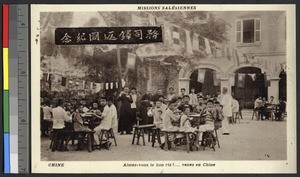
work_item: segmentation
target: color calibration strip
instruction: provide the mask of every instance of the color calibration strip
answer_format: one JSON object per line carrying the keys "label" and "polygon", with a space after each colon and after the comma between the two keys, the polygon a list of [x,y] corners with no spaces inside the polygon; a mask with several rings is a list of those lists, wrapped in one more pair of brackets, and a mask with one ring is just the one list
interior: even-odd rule
{"label": "color calibration strip", "polygon": [[18,117],[18,108],[17,110],[18,102],[18,47],[18,30],[17,26],[18,16],[18,11],[17,9],[18,5],[9,5],[9,119],[10,129],[9,127],[10,133],[10,173],[18,173]]}
{"label": "color calibration strip", "polygon": [[10,141],[9,122],[9,48],[8,50],[9,44],[9,6],[7,5],[3,5],[3,115],[4,135],[4,173],[9,173],[11,172],[10,163]]}

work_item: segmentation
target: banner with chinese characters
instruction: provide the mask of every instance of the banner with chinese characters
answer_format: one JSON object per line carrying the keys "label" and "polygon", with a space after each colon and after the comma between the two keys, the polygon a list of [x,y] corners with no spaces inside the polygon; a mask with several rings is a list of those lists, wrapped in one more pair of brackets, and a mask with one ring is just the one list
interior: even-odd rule
{"label": "banner with chinese characters", "polygon": [[107,27],[85,28],[57,28],[55,31],[55,43],[58,45],[64,45],[97,44],[133,44],[148,43],[163,42],[162,37],[162,28],[159,26],[152,26],[150,27]]}

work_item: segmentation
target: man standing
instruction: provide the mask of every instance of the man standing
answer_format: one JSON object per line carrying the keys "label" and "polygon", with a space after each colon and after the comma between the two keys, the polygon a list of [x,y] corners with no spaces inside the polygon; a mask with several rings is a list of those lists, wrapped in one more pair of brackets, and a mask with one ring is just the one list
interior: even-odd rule
{"label": "man standing", "polygon": [[139,108],[140,117],[139,117],[141,120],[140,124],[142,125],[143,124],[149,124],[152,122],[150,121],[149,121],[147,113],[148,112],[148,108],[152,106],[151,103],[153,99],[153,97],[151,93],[151,90],[149,89],[146,94],[145,94],[142,96]]}
{"label": "man standing", "polygon": [[153,100],[158,100],[159,98],[159,97],[163,96],[164,98],[162,89],[157,89],[157,91],[155,95],[153,96]]}
{"label": "man standing", "polygon": [[229,135],[229,128],[228,130],[229,125],[229,121],[232,116],[232,107],[234,103],[233,102],[232,96],[228,93],[228,88],[224,87],[223,87],[222,91],[223,95],[220,98],[220,102],[223,107],[224,118],[222,122],[222,127],[223,135]]}
{"label": "man standing", "polygon": [[193,88],[191,88],[191,93],[189,95],[190,99],[189,104],[193,106],[194,109],[198,104],[197,95],[195,93],[195,89]]}
{"label": "man standing", "polygon": [[174,92],[174,88],[172,87],[170,87],[169,90],[169,94],[167,96],[168,101],[172,100],[172,98],[176,97],[176,96]]}
{"label": "man standing", "polygon": [[119,122],[118,127],[118,132],[122,133],[120,134],[122,135],[125,130],[126,134],[131,134],[132,129],[132,125],[133,125],[131,120],[130,117],[131,103],[133,103],[133,102],[132,98],[129,92],[129,87],[127,86],[125,86],[124,89],[117,98],[116,100],[121,101],[121,105]]}
{"label": "man standing", "polygon": [[131,120],[133,124],[136,124],[137,120],[136,114],[137,108],[137,102],[136,104],[137,100],[136,89],[134,88],[131,89],[131,95],[133,103],[132,101],[131,106]]}
{"label": "man standing", "polygon": [[72,120],[67,114],[67,112],[62,108],[64,104],[63,100],[61,99],[59,99],[57,105],[57,107],[52,110],[53,116],[53,129],[54,143],[52,147],[52,152],[53,152],[58,149],[60,152],[63,148],[63,130],[65,127],[65,121],[67,122],[71,122]]}
{"label": "man standing", "polygon": [[181,97],[182,97],[187,94],[185,94],[186,89],[185,88],[181,88]]}

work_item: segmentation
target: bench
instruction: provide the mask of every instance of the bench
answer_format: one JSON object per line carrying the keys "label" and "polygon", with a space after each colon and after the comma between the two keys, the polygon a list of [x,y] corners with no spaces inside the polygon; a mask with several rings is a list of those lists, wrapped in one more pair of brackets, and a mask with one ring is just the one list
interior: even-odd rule
{"label": "bench", "polygon": [[136,138],[137,140],[136,144],[139,145],[139,141],[141,136],[143,140],[143,144],[145,147],[145,141],[144,134],[146,129],[149,129],[155,127],[155,125],[153,124],[148,124],[144,125],[135,125],[133,126],[134,130],[132,142],[133,145],[135,141]]}
{"label": "bench", "polygon": [[[87,131],[89,132],[84,131],[66,130],[61,130],[61,135],[60,135],[62,139],[60,141],[58,135],[53,134],[53,130],[51,133],[52,134],[51,138],[50,149],[56,150],[58,147],[58,149],[67,150],[67,146],[69,142],[72,138],[74,135],[83,134],[87,134],[86,138],[84,138],[84,141],[86,141],[88,152],[92,152],[93,150],[93,137],[94,131]],[[52,147],[55,146],[57,147]]]}
{"label": "bench", "polygon": [[[162,129],[161,132],[162,133],[164,134],[165,140],[164,150],[167,151],[168,149],[168,147],[171,142],[169,138],[171,133],[172,134],[173,134],[175,138],[177,133],[178,135],[179,131],[166,130]],[[175,144],[174,150],[176,151],[176,146]]]}

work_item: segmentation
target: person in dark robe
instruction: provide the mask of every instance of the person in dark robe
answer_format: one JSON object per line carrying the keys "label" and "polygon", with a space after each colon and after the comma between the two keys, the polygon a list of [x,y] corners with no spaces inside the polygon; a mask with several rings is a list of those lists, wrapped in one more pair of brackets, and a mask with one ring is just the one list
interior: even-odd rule
{"label": "person in dark robe", "polygon": [[120,132],[120,134],[123,134],[125,130],[126,134],[131,134],[133,124],[133,120],[131,120],[131,103],[133,103],[132,97],[131,96],[129,92],[129,87],[125,86],[124,89],[116,99],[116,100],[121,101],[120,115],[118,127],[118,132]]}
{"label": "person in dark robe", "polygon": [[149,118],[147,114],[148,110],[152,107],[151,102],[153,101],[153,97],[151,93],[151,90],[148,90],[148,93],[144,94],[141,98],[139,109],[139,113],[141,121],[139,124],[141,125],[150,124],[153,122],[153,119]]}

